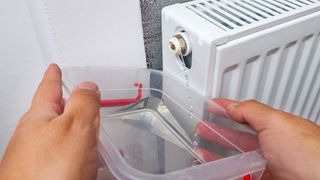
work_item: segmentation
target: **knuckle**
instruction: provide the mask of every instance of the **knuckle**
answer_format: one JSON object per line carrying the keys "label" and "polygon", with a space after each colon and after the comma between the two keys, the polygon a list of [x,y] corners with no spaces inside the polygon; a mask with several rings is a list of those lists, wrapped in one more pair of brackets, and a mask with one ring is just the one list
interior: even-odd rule
{"label": "knuckle", "polygon": [[72,97],[78,99],[86,100],[91,101],[95,101],[96,103],[99,99],[97,93],[94,92],[89,90],[77,90],[73,93]]}
{"label": "knuckle", "polygon": [[55,103],[45,103],[44,102],[43,107],[47,109],[51,112],[56,112],[57,114],[58,115],[62,113],[62,109],[61,106]]}
{"label": "knuckle", "polygon": [[244,101],[240,104],[243,106],[254,106],[260,103],[258,101],[254,99],[251,99],[249,100]]}
{"label": "knuckle", "polygon": [[29,115],[30,117],[29,113],[30,115],[29,111],[25,113],[22,117],[18,123],[16,127],[16,129],[21,129],[25,127],[26,125],[27,120],[30,118]]}
{"label": "knuckle", "polygon": [[62,120],[60,121],[63,122],[63,126],[68,127],[74,122],[75,118],[75,114],[76,114],[80,113],[76,111],[78,110],[73,110],[69,113],[64,113],[62,116],[58,117]]}
{"label": "knuckle", "polygon": [[67,107],[70,102],[69,108],[70,106],[70,112],[71,110],[73,114],[85,114],[89,112],[98,112],[99,106],[100,108],[100,103],[98,98],[97,95],[95,95],[89,92],[79,92],[72,94],[73,95],[69,98],[69,102],[67,103]]}

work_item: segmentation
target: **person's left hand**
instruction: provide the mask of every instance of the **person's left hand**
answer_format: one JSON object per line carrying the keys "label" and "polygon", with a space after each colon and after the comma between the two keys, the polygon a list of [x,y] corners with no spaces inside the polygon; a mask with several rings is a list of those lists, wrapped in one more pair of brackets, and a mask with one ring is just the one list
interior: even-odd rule
{"label": "person's left hand", "polygon": [[0,179],[10,180],[15,179],[57,179],[61,180],[68,179],[72,179],[76,180],[83,179],[95,179],[97,174],[98,162],[98,156],[97,147],[99,122],[100,93],[96,84],[89,82],[85,82],[79,85],[72,93],[65,105],[62,95],[62,90],[61,71],[57,65],[52,64],[48,68],[39,87],[33,99],[31,107],[21,119],[9,143],[5,154],[0,164]]}

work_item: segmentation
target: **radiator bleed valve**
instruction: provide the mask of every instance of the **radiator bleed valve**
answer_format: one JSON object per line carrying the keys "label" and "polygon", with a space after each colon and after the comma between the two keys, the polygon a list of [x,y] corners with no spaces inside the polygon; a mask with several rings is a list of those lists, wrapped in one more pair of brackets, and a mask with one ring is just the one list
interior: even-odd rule
{"label": "radiator bleed valve", "polygon": [[169,48],[172,53],[178,56],[187,56],[191,53],[192,47],[191,49],[191,44],[189,40],[188,35],[184,32],[180,32],[172,37],[169,42]]}

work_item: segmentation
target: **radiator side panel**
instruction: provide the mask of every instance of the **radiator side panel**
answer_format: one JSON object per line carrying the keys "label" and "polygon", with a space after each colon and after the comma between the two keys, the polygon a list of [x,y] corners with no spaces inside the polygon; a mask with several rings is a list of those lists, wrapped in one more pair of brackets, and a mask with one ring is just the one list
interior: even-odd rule
{"label": "radiator side panel", "polygon": [[294,114],[303,116],[316,122],[320,123],[319,110],[320,112],[320,17],[320,13],[316,13],[272,28],[237,40],[218,47],[217,53],[212,96],[242,100],[249,99],[256,99],[272,106]]}

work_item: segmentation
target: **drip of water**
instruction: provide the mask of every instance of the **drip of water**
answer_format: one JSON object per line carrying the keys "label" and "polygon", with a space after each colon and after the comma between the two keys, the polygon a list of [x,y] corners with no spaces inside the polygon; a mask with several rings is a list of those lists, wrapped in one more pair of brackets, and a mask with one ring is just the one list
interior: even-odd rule
{"label": "drip of water", "polygon": [[[188,98],[187,96],[189,106],[188,111],[189,109],[189,120],[192,121],[194,117],[193,110],[192,100],[193,100],[192,98],[191,89],[188,73],[188,68],[187,68],[185,63],[184,58],[183,56],[179,56],[180,60],[181,61],[184,72],[184,76],[185,80],[187,94]],[[196,148],[196,146],[199,144],[194,144]]]}
{"label": "drip of water", "polygon": [[201,164],[201,161],[200,161],[196,159],[192,161],[192,166],[196,166]]}
{"label": "drip of water", "polygon": [[198,146],[198,142],[196,141],[194,141],[193,144],[196,148]]}

